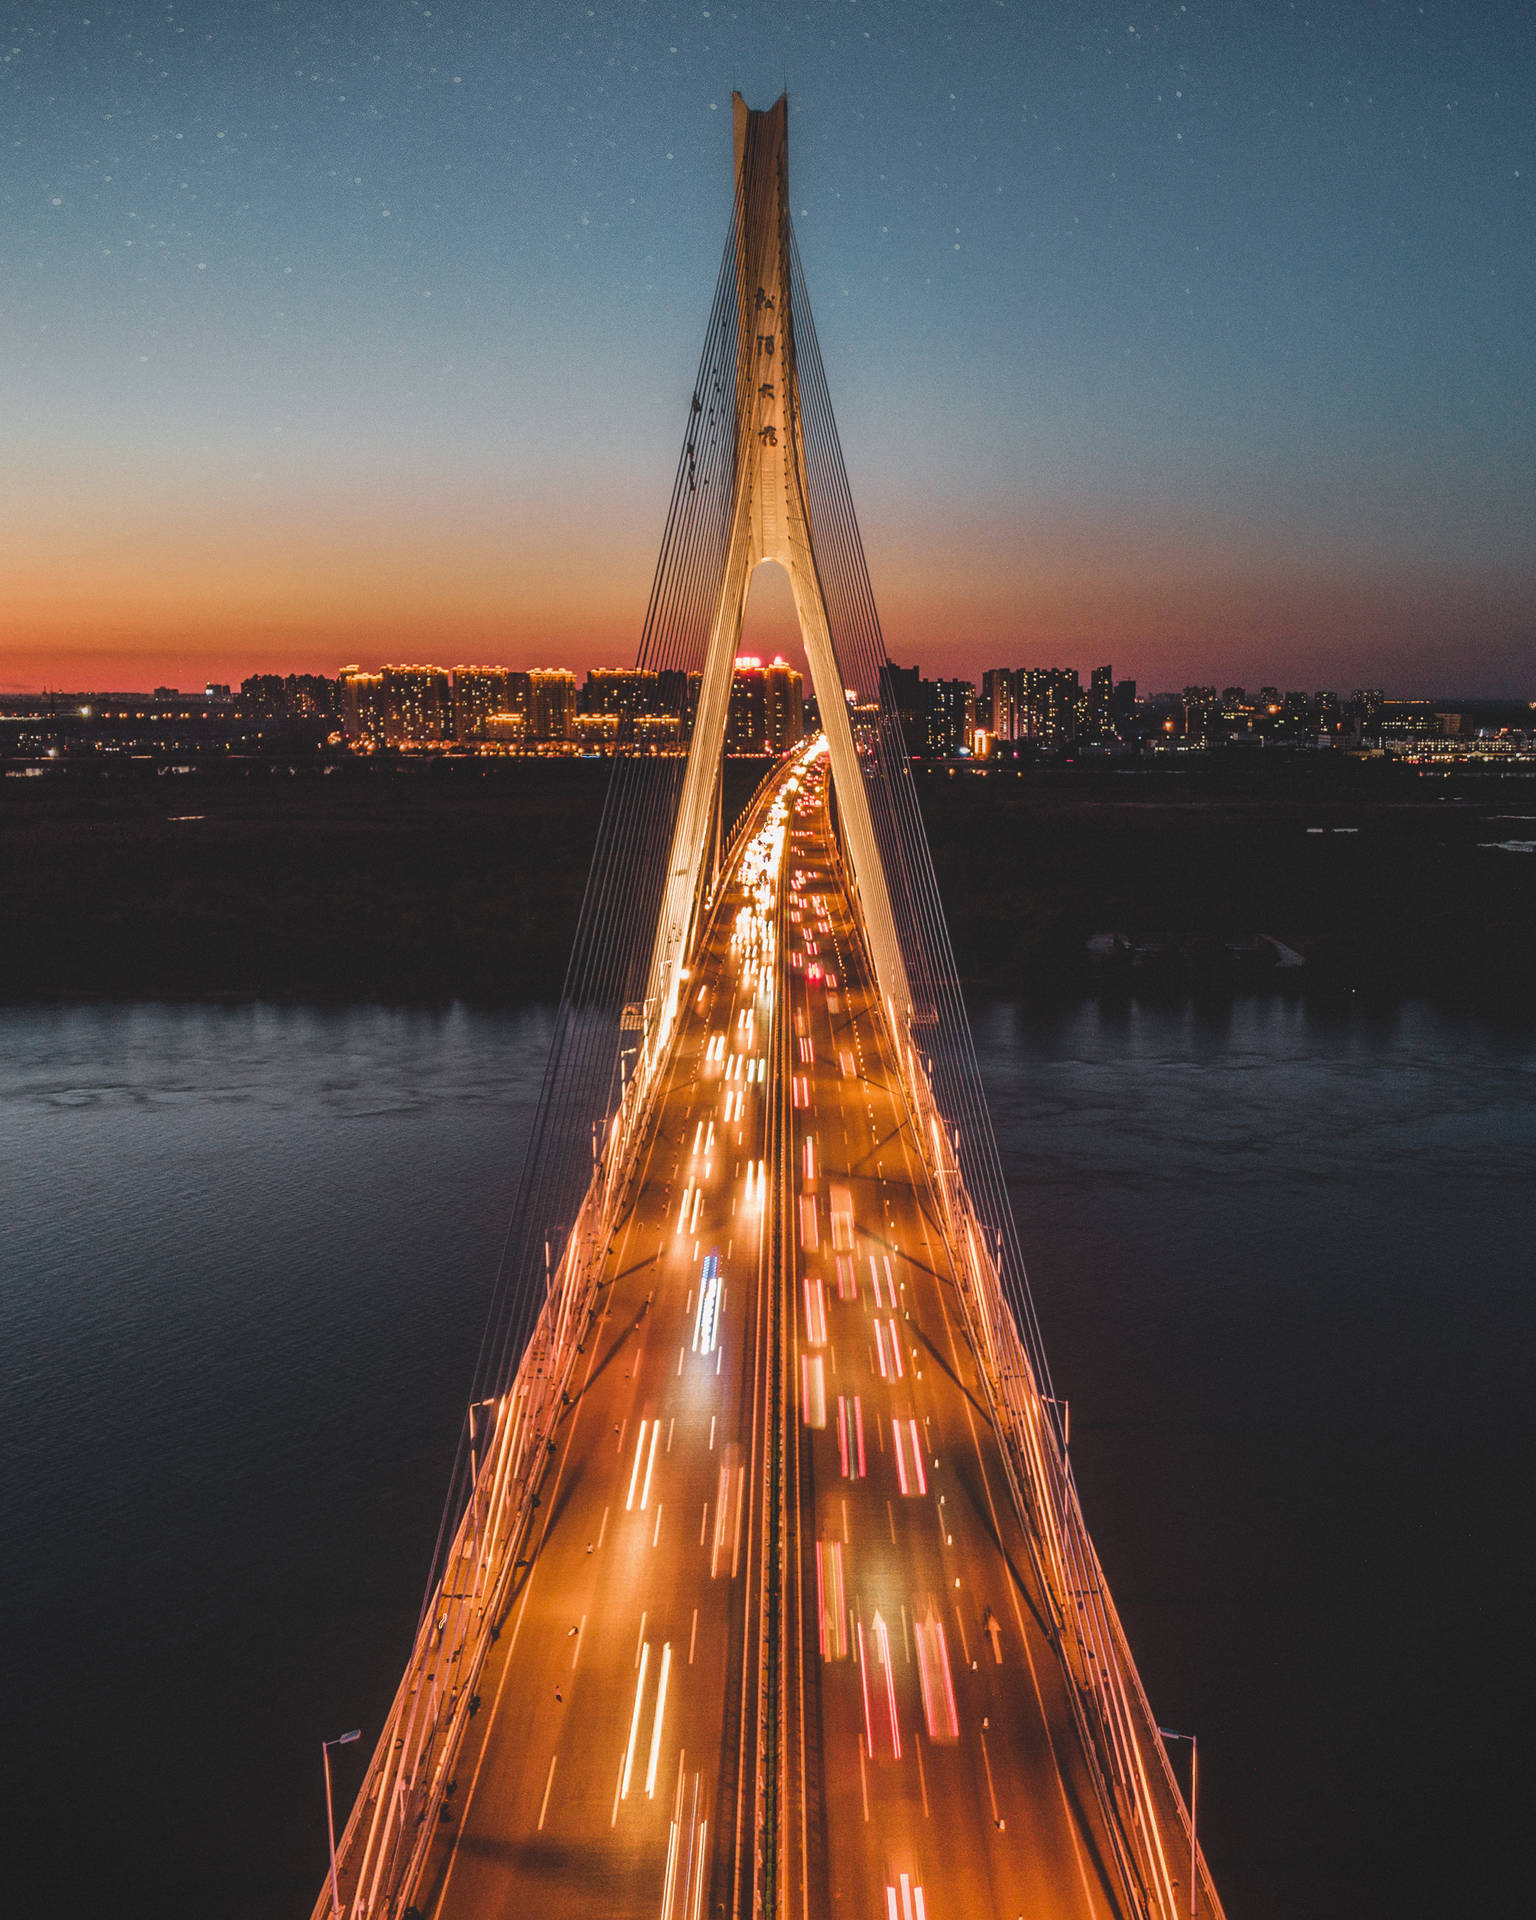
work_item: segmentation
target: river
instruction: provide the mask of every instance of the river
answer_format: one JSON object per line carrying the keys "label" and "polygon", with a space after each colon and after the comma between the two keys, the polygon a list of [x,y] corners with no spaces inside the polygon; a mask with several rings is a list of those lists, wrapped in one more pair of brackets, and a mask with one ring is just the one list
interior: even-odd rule
{"label": "river", "polygon": [[[1536,1027],[1456,1017],[1418,1003],[1371,1009],[1256,996],[1221,1004],[981,1010],[978,1045],[1086,1508],[1160,1720],[1200,1738],[1202,1836],[1234,1920],[1476,1912],[1520,1861],[1531,1788],[1521,1706],[1532,1698],[1529,1549],[1536,1442]],[[549,1014],[147,1006],[0,1010],[0,1618],[10,1675],[1,1784],[10,1909],[298,1918],[325,1870],[320,1739],[381,1720],[414,1619],[549,1031]],[[338,1757],[343,1800],[368,1741]]]}

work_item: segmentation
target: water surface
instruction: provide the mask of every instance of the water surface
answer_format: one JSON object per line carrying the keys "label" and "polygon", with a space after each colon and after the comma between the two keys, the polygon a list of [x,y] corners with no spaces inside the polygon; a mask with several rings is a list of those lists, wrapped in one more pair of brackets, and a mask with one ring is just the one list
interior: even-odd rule
{"label": "water surface", "polygon": [[[977,1021],[984,1071],[1087,1509],[1160,1720],[1201,1736],[1204,1836],[1234,1918],[1471,1912],[1498,1884],[1527,1822],[1529,1773],[1519,1715],[1530,1695],[1528,1535],[1535,1453],[1536,1043],[1530,1029],[1454,1019],[1422,1006],[1324,1015],[1299,1003],[1256,998],[1211,1009],[1086,1006],[1050,1017],[991,1007]],[[548,1034],[548,1015],[152,1007],[0,1011],[0,1622],[12,1660],[3,1792],[15,1894],[92,1912],[299,1916],[311,1903],[325,1864],[318,1740],[383,1715],[413,1623]]]}

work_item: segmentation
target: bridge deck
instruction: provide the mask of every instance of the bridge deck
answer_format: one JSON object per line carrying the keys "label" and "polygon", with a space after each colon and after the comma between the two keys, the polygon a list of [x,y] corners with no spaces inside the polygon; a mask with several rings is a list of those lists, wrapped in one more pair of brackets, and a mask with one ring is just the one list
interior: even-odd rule
{"label": "bridge deck", "polygon": [[[771,1098],[787,1094],[791,1261],[785,1355],[792,1373],[787,1515],[791,1566],[785,1796],[788,1833],[785,1912],[937,1920],[959,1915],[1103,1916],[1120,1912],[1064,1676],[1037,1619],[1026,1549],[967,1347],[922,1159],[910,1132],[827,817],[823,761],[809,778],[790,821],[780,908],[731,871],[696,965],[629,1214],[613,1238],[597,1326],[586,1342],[528,1557],[478,1685],[482,1704],[456,1762],[456,1787],[413,1903],[428,1917],[654,1914],[672,1920],[733,1913],[752,1844],[762,1454],[767,1376]],[[777,1004],[790,1086],[774,1082]]]}

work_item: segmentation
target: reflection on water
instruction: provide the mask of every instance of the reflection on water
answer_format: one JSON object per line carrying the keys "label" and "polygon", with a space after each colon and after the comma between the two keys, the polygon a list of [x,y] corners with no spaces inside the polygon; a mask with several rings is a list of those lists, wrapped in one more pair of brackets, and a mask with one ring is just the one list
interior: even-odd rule
{"label": "reflection on water", "polygon": [[[547,1015],[142,1007],[0,1012],[0,1526],[5,1644],[16,1655],[3,1802],[23,1848],[11,1884],[82,1909],[299,1915],[324,1869],[317,1741],[346,1725],[378,1725],[410,1630],[549,1031]],[[1515,1543],[1530,1497],[1536,1051],[1531,1034],[1416,1007],[1325,1016],[1297,1001],[1250,1000],[1212,1010],[1083,1007],[1039,1019],[992,1007],[977,1020],[985,1075],[1087,1508],[1160,1716],[1201,1733],[1205,1831],[1234,1916],[1465,1910],[1519,1823],[1498,1754],[1488,1649],[1513,1687],[1526,1640]]]}

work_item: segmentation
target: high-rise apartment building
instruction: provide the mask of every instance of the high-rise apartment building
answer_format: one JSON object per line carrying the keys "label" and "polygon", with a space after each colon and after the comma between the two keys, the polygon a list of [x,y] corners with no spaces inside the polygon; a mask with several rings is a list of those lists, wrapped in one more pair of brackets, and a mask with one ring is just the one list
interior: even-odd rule
{"label": "high-rise apartment building", "polygon": [[1114,686],[1112,666],[1107,664],[1092,669],[1087,699],[1087,722],[1089,734],[1100,737],[1112,730],[1114,717]]}
{"label": "high-rise apartment building", "polygon": [[505,667],[457,666],[453,670],[452,687],[453,737],[460,743],[472,743],[487,737],[487,721],[490,715],[512,711],[508,671]]}
{"label": "high-rise apartment building", "polygon": [[780,754],[798,746],[804,736],[803,682],[800,673],[777,656],[763,672],[765,711],[765,741],[769,753]]}
{"label": "high-rise apartment building", "polygon": [[1016,738],[1017,676],[1015,670],[1000,668],[984,672],[978,709],[978,724],[999,741],[1010,742]]}
{"label": "high-rise apartment building", "polygon": [[570,739],[577,706],[577,683],[575,674],[566,668],[533,669],[529,674],[528,733],[532,739],[542,742],[558,742]]}
{"label": "high-rise apartment building", "polygon": [[376,673],[367,673],[354,664],[340,668],[337,682],[343,734],[349,746],[382,746],[384,737],[383,675]]}
{"label": "high-rise apartment building", "polygon": [[969,751],[975,726],[975,688],[969,681],[958,679],[939,679],[927,683],[928,695],[927,747],[929,752],[941,756],[951,756],[963,751]]}
{"label": "high-rise apartment building", "polygon": [[767,706],[765,680],[761,660],[754,657],[737,657],[733,674],[726,732],[725,751],[738,754],[761,754],[767,750]]}
{"label": "high-rise apartment building", "polygon": [[1081,686],[1076,669],[1019,669],[1018,680],[1017,736],[1047,747],[1059,747],[1075,739],[1078,727]]}
{"label": "high-rise apartment building", "polygon": [[452,709],[450,681],[447,671],[428,665],[385,665],[383,672],[384,744],[395,747],[435,744],[452,736]]}

